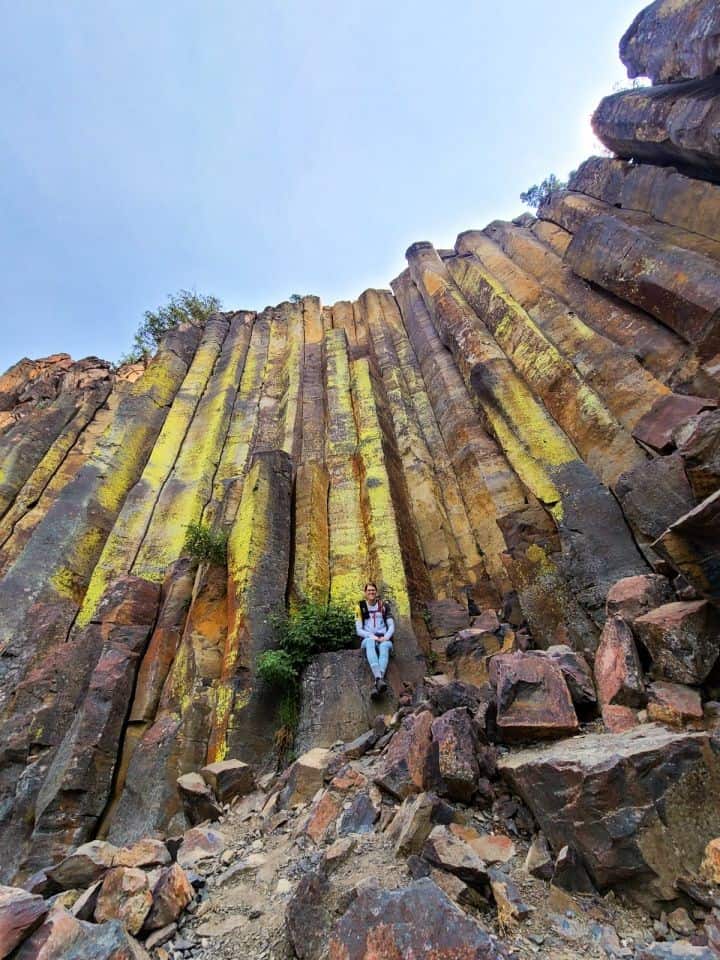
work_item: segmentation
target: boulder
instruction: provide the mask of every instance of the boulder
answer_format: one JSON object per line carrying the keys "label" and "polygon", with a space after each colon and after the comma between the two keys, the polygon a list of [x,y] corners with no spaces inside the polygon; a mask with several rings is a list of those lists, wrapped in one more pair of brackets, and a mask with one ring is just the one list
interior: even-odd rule
{"label": "boulder", "polygon": [[119,849],[112,844],[98,839],[82,845],[47,872],[49,878],[62,889],[84,889],[105,874],[114,864]]}
{"label": "boulder", "polygon": [[575,708],[581,708],[594,705],[597,701],[596,693],[591,670],[585,657],[563,644],[549,646],[546,653],[560,668],[567,684]]}
{"label": "boulder", "polygon": [[678,451],[684,462],[686,474],[694,494],[699,502],[720,489],[720,410],[715,409],[701,414],[693,418],[675,432],[674,437],[678,447]]}
{"label": "boulder", "polygon": [[428,710],[404,718],[399,729],[395,732],[386,752],[383,765],[375,781],[378,787],[398,800],[402,800],[410,794],[417,793],[436,787],[439,781],[438,745],[432,739],[431,730],[434,717]]}
{"label": "boulder", "polygon": [[720,12],[714,0],[694,0],[686,3],[654,2],[643,8],[635,17],[631,25],[620,40],[620,58],[627,68],[629,77],[649,77],[654,84],[708,77],[720,70]]}
{"label": "boulder", "polygon": [[321,843],[327,839],[335,822],[342,812],[343,800],[341,796],[330,790],[325,790],[320,798],[314,802],[304,828],[306,834],[317,844]]}
{"label": "boulder", "polygon": [[446,712],[434,720],[431,726],[432,738],[438,747],[439,770],[443,783],[444,791],[450,799],[468,803],[475,792],[477,780],[481,774],[478,756],[480,746],[476,727],[467,708],[459,708]]}
{"label": "boulder", "polygon": [[451,834],[465,842],[485,861],[490,864],[505,863],[515,856],[516,850],[514,843],[509,837],[501,834],[481,834],[472,827],[459,823],[451,823],[447,826]]}
{"label": "boulder", "polygon": [[508,876],[498,869],[489,869],[489,875],[491,892],[497,908],[498,921],[502,929],[528,917],[533,909],[523,901],[518,887]]}
{"label": "boulder", "polygon": [[488,881],[487,864],[467,841],[443,825],[437,825],[432,830],[422,850],[422,857],[431,864],[456,875],[465,882],[473,886],[481,887]]}
{"label": "boulder", "polygon": [[375,884],[367,884],[360,888],[349,908],[334,927],[330,935],[328,955],[329,960],[398,960],[402,957],[435,957],[445,960],[499,960],[502,954],[484,930],[468,916],[429,878],[421,878],[398,890],[386,890]]}
{"label": "boulder", "polygon": [[18,948],[12,960],[58,960],[63,957],[69,960],[150,960],[148,952],[127,932],[122,922],[115,920],[99,924],[89,923],[78,920],[62,908],[54,908],[48,915],[46,921]]}
{"label": "boulder", "polygon": [[647,649],[653,661],[652,674],[658,677],[688,684],[698,684],[703,682],[716,662],[720,653],[720,613],[706,601],[680,601],[663,605],[636,619],[633,624],[637,636]]}
{"label": "boulder", "polygon": [[120,920],[131,934],[137,934],[143,926],[153,901],[146,873],[138,868],[124,867],[114,867],[106,875],[99,893],[95,909],[95,920],[99,923],[112,919]]}
{"label": "boulder", "polygon": [[560,851],[555,862],[552,878],[552,884],[572,893],[589,894],[595,893],[595,889],[589,876],[584,864],[573,847],[566,845]]}
{"label": "boulder", "polygon": [[550,880],[553,874],[554,868],[553,860],[547,843],[543,834],[539,834],[534,837],[527,854],[525,862],[525,869],[528,874],[538,879],[546,880]]}
{"label": "boulder", "polygon": [[720,602],[720,551],[718,547],[720,540],[720,489],[672,523],[653,544],[653,548],[670,562],[702,596]]}
{"label": "boulder", "polygon": [[156,930],[162,928],[176,921],[182,912],[190,903],[193,899],[194,893],[192,886],[185,872],[179,864],[175,863],[163,870],[152,891],[152,905],[145,924],[147,930]]}
{"label": "boulder", "polygon": [[607,705],[603,705],[601,712],[603,723],[607,730],[612,733],[621,733],[638,726],[639,722],[637,711],[629,707],[617,704],[611,704]]}
{"label": "boulder", "polygon": [[654,724],[646,724],[622,734],[589,734],[543,749],[526,749],[504,757],[499,762],[499,771],[526,803],[555,851],[570,844],[583,860],[594,884],[602,890],[613,884],[636,884],[664,900],[677,897],[673,884],[681,873],[698,869],[707,842],[720,833],[720,809],[714,799],[720,779],[720,763],[707,733],[675,732]]}
{"label": "boulder", "polygon": [[313,658],[303,674],[301,708],[295,743],[296,750],[301,754],[317,747],[329,748],[338,741],[349,743],[367,732],[379,715],[392,712],[398,706],[391,682],[382,698],[373,699],[374,685],[365,655],[362,650],[344,650],[323,653]]}
{"label": "boulder", "polygon": [[715,951],[707,946],[693,944],[686,940],[677,940],[673,942],[654,942],[645,946],[640,946],[636,955],[636,960],[717,960],[717,955]]}
{"label": "boulder", "polygon": [[280,801],[282,806],[290,807],[296,804],[310,800],[323,785],[325,776],[331,757],[330,750],[322,748],[314,748],[301,756],[293,763],[290,769],[287,781],[282,791]]}
{"label": "boulder", "polygon": [[717,408],[716,401],[705,398],[675,394],[671,394],[659,398],[652,407],[638,422],[633,430],[633,437],[642,443],[660,453],[669,453],[674,446],[674,432],[702,411]]}
{"label": "boulder", "polygon": [[606,609],[608,618],[619,617],[629,622],[657,607],[668,602],[673,599],[671,586],[667,578],[657,574],[647,574],[622,579],[616,582],[610,589],[607,596]]}
{"label": "boulder", "polygon": [[389,825],[387,833],[395,842],[395,852],[398,857],[405,857],[419,853],[434,826],[434,815],[438,805],[438,799],[433,795],[425,792],[414,796],[408,796],[403,802]]}
{"label": "boulder", "polygon": [[480,686],[488,681],[491,658],[496,654],[512,652],[517,648],[515,632],[508,625],[494,632],[475,627],[460,631],[454,639],[449,642],[445,650],[445,655],[448,661],[448,668],[456,680]]}
{"label": "boulder", "polygon": [[183,841],[177,853],[177,862],[182,868],[192,870],[202,861],[220,855],[227,846],[226,839],[220,831],[212,827],[199,826],[186,831],[183,837]]}
{"label": "boulder", "polygon": [[497,692],[497,727],[503,740],[544,739],[566,736],[578,730],[578,722],[569,691],[560,667],[550,658],[519,652],[514,654],[497,656],[493,659],[492,670]]}
{"label": "boulder", "polygon": [[426,607],[428,627],[432,637],[436,639],[455,635],[470,627],[470,618],[467,607],[450,598],[428,602]]}
{"label": "boulder", "polygon": [[631,629],[621,617],[611,616],[606,622],[595,657],[594,670],[599,699],[603,706],[614,704],[630,707],[641,707],[645,700],[645,693],[642,668]]}
{"label": "boulder", "polygon": [[338,836],[342,837],[351,834],[362,834],[372,832],[380,816],[380,809],[373,802],[368,792],[362,791],[355,796],[350,805],[342,814],[338,827]]}
{"label": "boulder", "polygon": [[324,871],[314,871],[303,876],[287,904],[285,916],[286,930],[298,960],[324,960],[327,956],[327,942],[332,922],[332,916],[324,903],[329,891],[329,885]]}
{"label": "boulder", "polygon": [[169,865],[172,859],[169,850],[163,841],[155,838],[143,838],[128,848],[119,849],[113,861],[114,866],[141,867],[145,868]]}
{"label": "boulder", "polygon": [[211,789],[200,774],[192,772],[184,774],[177,779],[177,785],[182,801],[183,809],[187,818],[191,825],[197,825],[205,821],[218,821],[222,814],[222,809],[217,802]]}
{"label": "boulder", "polygon": [[0,957],[7,957],[16,947],[20,943],[42,923],[48,911],[48,906],[43,898],[16,887],[0,886]]}
{"label": "boulder", "polygon": [[324,867],[328,874],[345,862],[354,850],[357,844],[357,840],[352,837],[344,837],[337,840],[329,846],[325,851],[323,861]]}
{"label": "boulder", "polygon": [[680,454],[674,453],[668,456],[651,459],[621,475],[613,488],[627,520],[633,529],[640,545],[653,564],[657,563],[657,557],[651,552],[653,542],[672,524],[695,506],[695,500],[684,467],[684,462]]}
{"label": "boulder", "polygon": [[231,759],[210,764],[201,769],[202,776],[217,798],[220,803],[226,803],[236,796],[243,796],[255,790],[255,781],[253,769],[250,765],[235,759]]}
{"label": "boulder", "polygon": [[683,685],[659,681],[650,684],[648,699],[647,711],[650,720],[664,723],[677,727],[689,724],[701,727],[703,718],[703,709],[699,691]]}

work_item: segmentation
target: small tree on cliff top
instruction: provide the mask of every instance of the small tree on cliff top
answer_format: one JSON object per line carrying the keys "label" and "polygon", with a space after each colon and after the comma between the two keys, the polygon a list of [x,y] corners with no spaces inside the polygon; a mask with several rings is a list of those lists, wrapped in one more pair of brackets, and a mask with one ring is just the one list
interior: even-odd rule
{"label": "small tree on cliff top", "polygon": [[164,334],[173,328],[185,322],[198,326],[204,325],[212,314],[221,308],[221,301],[214,296],[198,294],[194,291],[180,290],[177,294],[169,295],[167,303],[153,311],[149,310],[145,311],[143,320],[135,333],[131,350],[122,357],[123,362],[135,362],[155,352]]}
{"label": "small tree on cliff top", "polygon": [[536,210],[540,205],[544,201],[555,191],[567,188],[567,181],[561,181],[552,173],[539,184],[532,185],[528,190],[521,193],[520,198],[523,203]]}

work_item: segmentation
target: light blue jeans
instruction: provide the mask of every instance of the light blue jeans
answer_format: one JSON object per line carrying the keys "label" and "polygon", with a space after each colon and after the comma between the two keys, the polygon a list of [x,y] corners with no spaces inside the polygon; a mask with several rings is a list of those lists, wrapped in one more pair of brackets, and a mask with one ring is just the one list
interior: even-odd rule
{"label": "light blue jeans", "polygon": [[[368,662],[375,678],[383,678],[388,666],[389,658],[393,645],[391,640],[376,641],[374,638],[365,638],[362,639],[361,648],[365,650]],[[378,645],[379,647],[379,656],[378,653]]]}

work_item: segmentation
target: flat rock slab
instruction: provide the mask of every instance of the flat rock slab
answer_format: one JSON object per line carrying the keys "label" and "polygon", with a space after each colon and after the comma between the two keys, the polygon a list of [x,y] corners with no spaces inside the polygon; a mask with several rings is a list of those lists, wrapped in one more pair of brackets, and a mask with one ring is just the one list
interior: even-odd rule
{"label": "flat rock slab", "polygon": [[654,549],[669,560],[703,596],[716,601],[720,601],[720,489],[709,496],[696,507],[675,521],[658,539],[653,545]]}
{"label": "flat rock slab", "polygon": [[363,887],[350,907],[333,929],[330,937],[328,957],[332,960],[397,960],[401,957],[436,957],[445,960],[494,960],[503,956],[485,931],[458,908],[432,880],[424,877],[399,890],[385,890],[377,886]]}
{"label": "flat rock slab", "polygon": [[694,2],[653,2],[640,11],[620,41],[620,58],[627,68],[629,77],[647,76],[656,84],[710,76],[720,70],[720,12],[716,0],[694,0]]}
{"label": "flat rock slab", "polygon": [[720,782],[720,762],[707,733],[673,732],[652,723],[618,734],[590,734],[547,747],[528,749],[506,756],[499,763],[500,772],[528,805],[556,853],[568,843],[578,852],[597,887],[633,881],[652,888],[653,895],[672,900],[676,895],[672,885],[681,873],[694,872],[699,867],[706,844],[720,833],[720,808],[716,800]]}

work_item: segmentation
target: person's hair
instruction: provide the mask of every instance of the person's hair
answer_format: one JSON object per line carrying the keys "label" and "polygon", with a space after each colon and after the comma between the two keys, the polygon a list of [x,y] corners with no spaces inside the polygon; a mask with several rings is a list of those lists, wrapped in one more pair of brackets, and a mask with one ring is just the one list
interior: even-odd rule
{"label": "person's hair", "polygon": [[370,581],[365,583],[363,590],[364,592],[366,591],[368,587],[373,587],[377,592],[377,586],[374,582]]}

